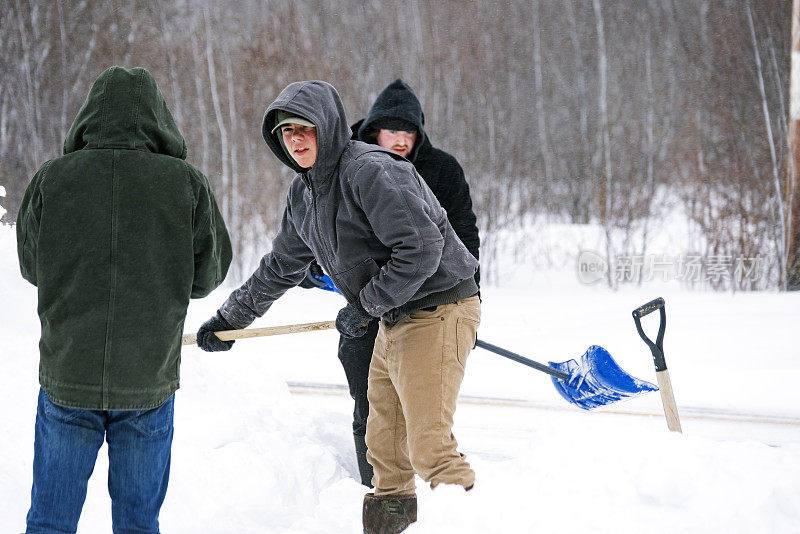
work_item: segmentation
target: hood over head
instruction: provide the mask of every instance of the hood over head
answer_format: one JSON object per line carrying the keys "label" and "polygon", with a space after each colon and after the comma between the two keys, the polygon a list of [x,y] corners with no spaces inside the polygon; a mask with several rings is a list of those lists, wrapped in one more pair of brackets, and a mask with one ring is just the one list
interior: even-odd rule
{"label": "hood over head", "polygon": [[[262,124],[262,136],[269,147],[278,159],[298,173],[304,173],[316,180],[325,180],[331,175],[348,143],[351,135],[341,97],[333,86],[323,81],[309,81],[295,82],[287,86],[267,108]],[[299,166],[284,149],[282,141],[279,139],[280,131],[272,132],[276,125],[279,110],[308,120],[316,126],[317,150],[317,158],[312,168],[306,169]]]}
{"label": "hood over head", "polygon": [[387,86],[378,96],[363,121],[358,128],[358,139],[370,143],[376,143],[376,136],[381,124],[386,124],[393,119],[399,119],[413,125],[417,130],[417,139],[408,159],[413,161],[419,148],[423,143],[426,137],[424,129],[424,114],[419,100],[413,90],[402,79],[398,78]]}
{"label": "hood over head", "polygon": [[118,66],[106,69],[93,84],[68,133],[64,143],[64,155],[86,148],[91,149],[109,148],[143,150],[185,159],[187,152],[186,144],[152,75],[144,68],[127,69]]}

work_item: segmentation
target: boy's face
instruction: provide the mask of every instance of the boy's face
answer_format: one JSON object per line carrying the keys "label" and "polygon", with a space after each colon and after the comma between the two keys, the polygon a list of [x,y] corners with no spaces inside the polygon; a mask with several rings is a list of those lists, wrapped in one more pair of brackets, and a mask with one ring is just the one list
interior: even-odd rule
{"label": "boy's face", "polygon": [[307,169],[313,166],[316,160],[317,154],[317,145],[316,128],[292,123],[282,125],[280,130],[284,144],[289,153],[298,165],[303,168]]}
{"label": "boy's face", "polygon": [[380,146],[388,149],[404,157],[408,156],[414,146],[416,138],[416,132],[412,132],[401,130],[392,130],[380,129],[377,137],[377,141]]}

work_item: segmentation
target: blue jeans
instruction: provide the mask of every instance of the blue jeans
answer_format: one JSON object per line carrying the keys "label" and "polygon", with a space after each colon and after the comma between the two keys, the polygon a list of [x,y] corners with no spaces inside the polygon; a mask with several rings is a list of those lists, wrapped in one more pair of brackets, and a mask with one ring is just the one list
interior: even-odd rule
{"label": "blue jeans", "polygon": [[98,452],[104,440],[108,442],[109,465],[108,486],[112,504],[113,533],[118,534],[159,533],[158,515],[166,493],[169,475],[173,429],[174,395],[158,408],[141,411],[130,410],[104,411],[70,408],[56,405],[40,389],[35,429],[33,480],[30,509],[27,516],[27,534],[75,533]]}

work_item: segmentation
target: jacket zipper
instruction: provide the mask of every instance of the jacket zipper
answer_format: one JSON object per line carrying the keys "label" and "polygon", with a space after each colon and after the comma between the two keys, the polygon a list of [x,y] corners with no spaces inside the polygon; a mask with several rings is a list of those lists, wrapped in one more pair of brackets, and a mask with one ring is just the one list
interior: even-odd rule
{"label": "jacket zipper", "polygon": [[[312,219],[313,223],[316,227],[312,233],[316,239],[321,249],[326,255],[326,259],[332,263],[333,251],[329,250],[323,238],[320,230],[321,226],[319,221],[315,191],[311,179],[305,174],[306,183],[311,195],[312,201]],[[342,285],[338,283],[337,277],[333,275],[332,269],[328,268],[328,275],[332,280],[336,288],[340,290],[349,302],[351,298],[357,301],[360,300],[351,294],[349,290]]]}

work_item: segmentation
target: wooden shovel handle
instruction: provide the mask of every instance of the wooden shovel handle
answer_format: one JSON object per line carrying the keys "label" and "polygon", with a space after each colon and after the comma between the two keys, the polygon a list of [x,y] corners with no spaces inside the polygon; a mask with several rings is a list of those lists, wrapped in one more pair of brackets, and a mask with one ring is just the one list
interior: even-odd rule
{"label": "wooden shovel handle", "polygon": [[[335,328],[335,321],[326,321],[324,322],[319,322],[300,324],[258,328],[220,331],[216,332],[217,337],[223,341],[229,341],[238,339],[267,336],[332,329]],[[196,344],[196,333],[184,334],[182,337],[182,345],[187,345]]]}
{"label": "wooden shovel handle", "polygon": [[675,399],[669,374],[669,370],[665,370],[656,372],[660,392],[665,416],[669,430],[675,432],[682,433],[680,421]]}

